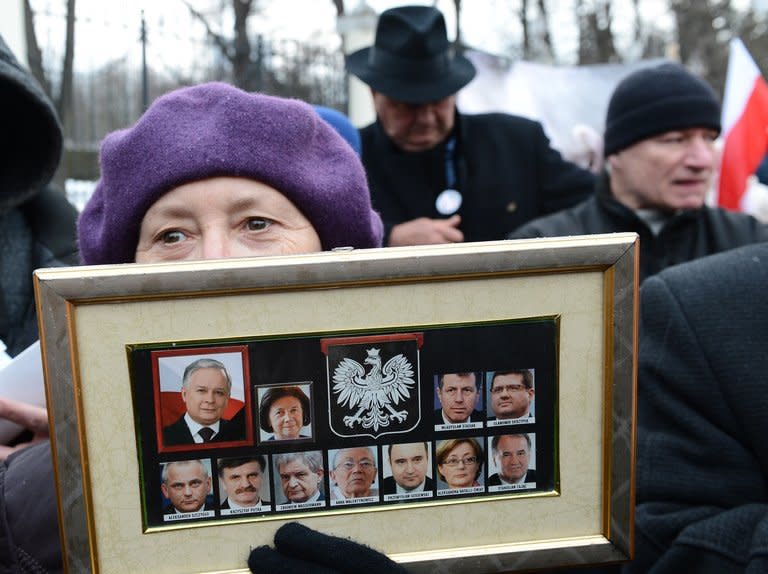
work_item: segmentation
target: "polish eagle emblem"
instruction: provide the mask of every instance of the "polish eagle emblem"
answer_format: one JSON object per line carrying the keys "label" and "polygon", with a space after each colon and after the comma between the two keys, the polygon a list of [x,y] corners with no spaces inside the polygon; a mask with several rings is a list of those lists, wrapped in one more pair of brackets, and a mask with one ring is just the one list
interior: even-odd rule
{"label": "polish eagle emblem", "polygon": [[369,348],[364,363],[371,366],[367,373],[365,367],[355,360],[347,357],[340,361],[333,374],[333,393],[338,395],[336,404],[351,409],[357,409],[352,416],[343,416],[343,423],[350,428],[359,423],[363,428],[378,431],[380,427],[388,427],[391,421],[404,422],[408,416],[408,410],[397,410],[392,406],[408,399],[411,395],[410,391],[415,385],[413,366],[403,354],[396,354],[383,365],[379,348]]}

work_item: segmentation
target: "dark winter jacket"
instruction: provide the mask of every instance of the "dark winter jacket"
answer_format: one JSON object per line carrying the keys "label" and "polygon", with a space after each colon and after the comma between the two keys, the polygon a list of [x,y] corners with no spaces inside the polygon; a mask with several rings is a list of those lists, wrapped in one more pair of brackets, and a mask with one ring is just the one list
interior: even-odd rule
{"label": "dark winter jacket", "polygon": [[657,574],[688,572],[700,574],[758,573],[768,571],[768,416],[766,377],[768,370],[768,298],[764,297],[768,278],[768,244],[758,244],[677,266],[647,280],[642,287],[638,387],[638,444],[635,561],[626,567],[626,572]]}
{"label": "dark winter jacket", "polygon": [[0,338],[8,348],[8,353],[13,357],[37,339],[37,334],[31,271],[39,267],[77,263],[75,232],[76,211],[67,201],[63,194],[46,187],[57,167],[62,150],[62,133],[54,109],[42,90],[28,72],[22,68],[0,37],[0,94],[3,134],[0,140],[0,245]]}
{"label": "dark winter jacket", "polygon": [[56,492],[49,441],[45,441],[19,451],[11,456],[0,468],[0,574],[15,574],[19,573],[40,574],[62,572],[62,561],[56,509]]}
{"label": "dark winter jacket", "polygon": [[[455,186],[463,195],[460,211],[465,241],[503,240],[507,233],[533,218],[574,205],[592,193],[594,178],[592,174],[565,160],[551,148],[540,123],[519,117],[502,114],[462,115],[457,113],[456,126],[454,130],[455,148],[453,165],[456,178]],[[384,132],[380,122],[361,129],[362,155],[374,206],[381,214],[387,236],[394,225],[421,217],[444,218],[435,207],[435,199],[446,187],[446,142],[425,152],[405,152],[396,147]]]}
{"label": "dark winter jacket", "polygon": [[768,227],[749,215],[731,212],[718,208],[705,207],[695,210],[685,210],[667,220],[658,235],[654,235],[648,225],[630,209],[613,198],[608,175],[604,174],[598,181],[595,195],[574,207],[532,221],[510,234],[509,239],[564,236],[624,232],[637,232],[640,238],[640,272],[641,280],[670,266],[749,244],[768,240]]}

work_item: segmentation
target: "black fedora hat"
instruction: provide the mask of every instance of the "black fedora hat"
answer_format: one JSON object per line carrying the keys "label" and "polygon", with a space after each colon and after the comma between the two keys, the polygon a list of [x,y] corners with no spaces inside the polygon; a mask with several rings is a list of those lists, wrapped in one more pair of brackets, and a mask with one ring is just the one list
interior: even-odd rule
{"label": "black fedora hat", "polygon": [[401,6],[384,11],[379,17],[374,45],[350,54],[346,59],[347,70],[375,90],[396,100],[413,103],[420,103],[439,100],[456,93],[473,79],[475,72],[474,65],[466,58],[460,55],[454,55],[447,38],[445,22],[441,11],[429,6]]}

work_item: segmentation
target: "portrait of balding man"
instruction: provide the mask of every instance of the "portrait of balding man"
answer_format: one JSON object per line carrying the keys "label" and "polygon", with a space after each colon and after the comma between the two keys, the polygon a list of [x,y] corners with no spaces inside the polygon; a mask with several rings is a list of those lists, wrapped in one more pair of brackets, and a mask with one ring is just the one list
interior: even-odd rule
{"label": "portrait of balding man", "polygon": [[535,487],[536,479],[536,470],[529,467],[533,459],[535,463],[535,456],[532,452],[532,441],[530,435],[526,433],[495,435],[490,441],[492,461],[497,471],[489,476],[488,484],[490,491],[523,488],[530,488]]}
{"label": "portrait of balding man", "polygon": [[211,493],[211,478],[208,463],[201,460],[185,460],[166,463],[162,466],[161,481],[161,491],[164,498],[168,500],[163,509],[164,520],[187,519],[213,515],[214,507],[209,497]]}

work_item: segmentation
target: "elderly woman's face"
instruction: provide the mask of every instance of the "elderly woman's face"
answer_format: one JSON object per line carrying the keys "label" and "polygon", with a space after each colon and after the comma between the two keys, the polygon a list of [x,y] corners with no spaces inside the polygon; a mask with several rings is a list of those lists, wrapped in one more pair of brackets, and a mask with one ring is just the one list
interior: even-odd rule
{"label": "elderly woman's face", "polygon": [[322,251],[320,239],[310,222],[289,199],[270,186],[249,179],[229,177],[217,177],[181,185],[168,192],[152,205],[142,220],[135,259],[139,263],[292,254]]}
{"label": "elderly woman's face", "polygon": [[269,412],[269,420],[274,432],[275,440],[287,440],[299,438],[303,420],[303,413],[301,403],[298,398],[291,396],[284,396],[274,401],[271,406]]}

